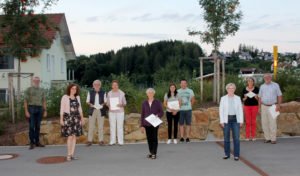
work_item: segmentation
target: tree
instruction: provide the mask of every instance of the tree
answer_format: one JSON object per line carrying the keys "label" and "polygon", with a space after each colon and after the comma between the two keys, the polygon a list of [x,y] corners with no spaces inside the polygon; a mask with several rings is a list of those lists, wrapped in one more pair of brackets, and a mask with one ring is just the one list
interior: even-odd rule
{"label": "tree", "polygon": [[[20,60],[26,60],[28,56],[34,57],[40,54],[42,48],[46,48],[50,47],[51,42],[49,38],[44,35],[45,31],[52,30],[55,26],[51,24],[51,23],[43,13],[46,9],[58,0],[5,0],[0,3],[0,7],[4,15],[1,16],[0,25],[0,31],[3,36],[3,40],[5,45],[0,51],[0,54],[14,56],[12,57],[18,59],[17,96],[17,101],[20,102],[20,77],[21,67]],[[42,6],[41,14],[35,15],[34,9],[39,8]]]}
{"label": "tree", "polygon": [[207,25],[207,29],[203,31],[193,31],[189,30],[189,35],[200,35],[201,41],[208,44],[212,44],[214,52],[218,52],[221,44],[227,36],[231,35],[235,35],[235,34],[239,29],[240,23],[242,16],[242,12],[238,9],[239,5],[239,0],[199,0],[199,5],[204,9],[204,13],[203,18]]}

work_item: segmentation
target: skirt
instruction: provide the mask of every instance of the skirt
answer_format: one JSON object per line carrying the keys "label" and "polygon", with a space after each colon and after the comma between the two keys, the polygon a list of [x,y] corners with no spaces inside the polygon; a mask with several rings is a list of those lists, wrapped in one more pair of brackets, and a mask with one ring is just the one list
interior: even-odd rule
{"label": "skirt", "polygon": [[83,132],[81,122],[81,118],[79,113],[73,113],[69,114],[65,113],[63,117],[64,126],[62,126],[61,130],[61,134],[63,137],[74,136],[72,135],[79,136],[83,135]]}

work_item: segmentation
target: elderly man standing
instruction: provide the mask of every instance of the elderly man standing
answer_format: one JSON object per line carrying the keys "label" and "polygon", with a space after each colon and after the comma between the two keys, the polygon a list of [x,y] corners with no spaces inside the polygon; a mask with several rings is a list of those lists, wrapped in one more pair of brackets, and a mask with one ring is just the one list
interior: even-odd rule
{"label": "elderly man standing", "polygon": [[29,149],[32,150],[35,146],[38,147],[45,147],[40,142],[39,138],[41,121],[42,120],[42,116],[46,117],[47,116],[46,105],[46,100],[45,93],[44,89],[40,88],[40,78],[38,77],[34,77],[32,81],[32,86],[28,88],[25,92],[24,103],[25,116],[29,119],[29,131],[30,145]]}
{"label": "elderly man standing", "polygon": [[93,89],[88,92],[86,103],[90,106],[89,113],[89,122],[88,137],[88,141],[87,146],[91,146],[92,145],[94,130],[96,121],[97,119],[98,127],[98,134],[99,144],[100,146],[104,145],[103,136],[103,131],[104,121],[105,111],[103,107],[106,102],[106,92],[101,89],[101,81],[96,79],[93,83]]}
{"label": "elderly man standing", "polygon": [[263,133],[264,131],[265,143],[277,144],[276,143],[277,123],[276,118],[272,117],[271,112],[270,114],[270,109],[272,106],[276,106],[276,111],[280,111],[280,105],[282,101],[282,93],[278,84],[274,82],[272,82],[272,75],[270,74],[266,74],[265,73],[264,78],[265,83],[260,86],[259,95],[259,103],[260,105]]}

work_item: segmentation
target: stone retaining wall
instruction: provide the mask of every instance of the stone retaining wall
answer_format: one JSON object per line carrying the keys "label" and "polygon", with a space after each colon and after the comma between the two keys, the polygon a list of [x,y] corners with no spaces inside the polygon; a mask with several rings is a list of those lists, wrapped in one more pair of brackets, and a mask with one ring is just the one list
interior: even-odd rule
{"label": "stone retaining wall", "polygon": [[[218,107],[211,107],[213,108],[194,110],[193,115],[191,130],[191,138],[194,139],[203,140],[207,139],[208,133],[211,133],[217,139],[223,139],[223,133],[221,128],[219,124],[219,116]],[[278,136],[288,135],[291,136],[300,135],[300,102],[290,102],[281,105],[281,113],[277,120],[278,124]],[[47,145],[58,144],[65,144],[65,138],[62,138],[60,134],[60,128],[59,119],[52,121],[42,121],[41,128],[41,142]],[[124,124],[124,136],[125,142],[140,142],[146,140],[146,136],[140,132],[139,126],[140,122],[140,114],[132,113],[126,116]],[[17,145],[24,145],[28,144],[28,131],[23,131],[16,134],[14,140]],[[164,123],[160,126],[159,133],[159,138],[162,142],[167,139],[167,126],[166,117],[162,117]],[[109,144],[109,123],[108,119],[105,119],[104,124],[104,141]],[[86,117],[85,121],[86,121],[84,128],[84,135],[78,138],[78,143],[86,143],[87,139],[88,120]],[[261,119],[258,115],[257,122],[257,138],[263,137],[263,134],[261,126]],[[241,131],[241,139],[245,138],[245,125]],[[97,142],[97,135],[95,132],[94,138],[94,142]]]}

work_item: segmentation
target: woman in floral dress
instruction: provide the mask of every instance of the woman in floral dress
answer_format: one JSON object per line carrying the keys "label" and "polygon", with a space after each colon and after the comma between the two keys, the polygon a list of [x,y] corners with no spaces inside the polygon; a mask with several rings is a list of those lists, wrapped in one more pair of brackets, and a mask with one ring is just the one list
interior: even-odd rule
{"label": "woman in floral dress", "polygon": [[78,158],[74,156],[76,141],[77,137],[82,135],[83,133],[82,126],[84,123],[82,109],[79,94],[79,86],[75,84],[70,84],[67,88],[66,93],[67,94],[63,96],[61,100],[60,117],[60,123],[62,127],[61,129],[61,133],[63,137],[67,137],[67,150],[68,152],[66,160],[68,161],[79,159]]}

